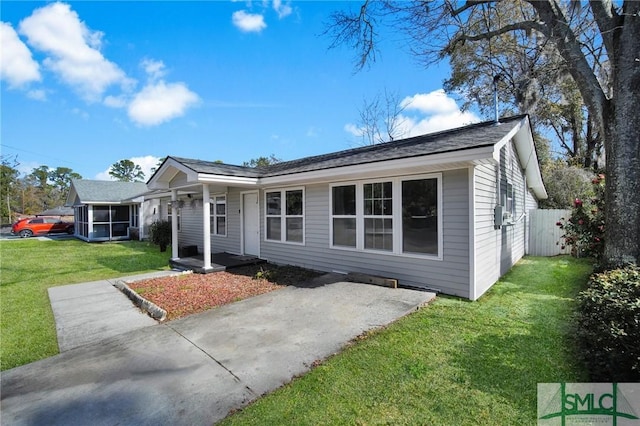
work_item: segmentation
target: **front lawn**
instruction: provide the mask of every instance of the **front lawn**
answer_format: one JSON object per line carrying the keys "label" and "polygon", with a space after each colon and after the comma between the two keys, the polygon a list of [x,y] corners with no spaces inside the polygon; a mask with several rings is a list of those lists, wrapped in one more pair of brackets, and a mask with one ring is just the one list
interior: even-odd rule
{"label": "front lawn", "polygon": [[5,370],[57,354],[58,350],[54,319],[47,293],[48,287],[113,278],[158,270],[167,269],[170,252],[160,253],[157,247],[145,242],[88,243],[77,240],[40,241],[35,239],[0,242],[0,369]]}
{"label": "front lawn", "polygon": [[384,329],[371,333],[307,374],[224,420],[223,425],[259,424],[264,425],[287,424],[306,425],[329,424],[402,424],[463,425],[468,424],[523,425],[536,423],[537,382],[583,382],[589,380],[584,367],[577,361],[571,337],[571,316],[575,306],[574,297],[586,282],[591,271],[588,261],[564,257],[550,258],[524,258],[476,303],[441,296],[433,303]]}

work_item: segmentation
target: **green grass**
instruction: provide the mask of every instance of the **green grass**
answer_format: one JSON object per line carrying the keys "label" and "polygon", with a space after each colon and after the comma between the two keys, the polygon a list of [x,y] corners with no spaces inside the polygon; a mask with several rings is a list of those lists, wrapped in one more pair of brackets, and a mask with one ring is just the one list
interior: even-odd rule
{"label": "green grass", "polygon": [[310,372],[223,421],[222,425],[281,425],[355,424],[504,425],[536,424],[537,382],[572,382],[589,381],[584,367],[576,360],[571,335],[571,317],[575,306],[574,297],[585,284],[591,269],[589,262],[563,257],[551,258],[525,258],[476,303],[440,296],[434,303],[383,329],[370,333]]}
{"label": "green grass", "polygon": [[61,285],[112,278],[168,268],[169,252],[160,253],[158,248],[145,242],[130,242],[91,244],[77,240],[42,241],[31,239],[30,240],[0,241],[0,369],[5,370],[57,354],[58,350],[54,319],[48,297],[47,288]]}

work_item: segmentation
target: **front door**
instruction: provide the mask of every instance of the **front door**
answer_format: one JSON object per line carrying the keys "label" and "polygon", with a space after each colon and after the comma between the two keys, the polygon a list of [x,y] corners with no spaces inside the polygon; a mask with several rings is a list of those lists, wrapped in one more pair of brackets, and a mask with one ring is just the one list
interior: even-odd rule
{"label": "front door", "polygon": [[242,194],[243,224],[243,250],[245,255],[260,256],[260,232],[259,213],[258,192],[251,192]]}

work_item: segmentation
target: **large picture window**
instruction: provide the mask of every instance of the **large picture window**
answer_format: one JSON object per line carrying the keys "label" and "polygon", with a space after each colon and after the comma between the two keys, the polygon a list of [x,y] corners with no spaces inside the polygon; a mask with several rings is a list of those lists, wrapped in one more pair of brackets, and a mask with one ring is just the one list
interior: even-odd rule
{"label": "large picture window", "polygon": [[265,192],[265,200],[266,212],[265,216],[266,240],[303,244],[304,240],[304,189],[288,189],[286,190],[272,190]]}
{"label": "large picture window", "polygon": [[438,255],[438,190],[437,179],[420,179],[402,181],[402,253],[414,253]]}
{"label": "large picture window", "polygon": [[392,253],[420,256],[441,256],[441,174],[433,174],[424,176],[397,178],[376,182],[360,182],[332,185],[330,190],[331,204],[331,247],[338,248],[371,251],[384,251]]}
{"label": "large picture window", "polygon": [[226,222],[227,224],[226,217],[227,212],[226,203],[226,196],[222,195],[213,197],[210,206],[210,226],[211,234],[222,236],[226,236]]}

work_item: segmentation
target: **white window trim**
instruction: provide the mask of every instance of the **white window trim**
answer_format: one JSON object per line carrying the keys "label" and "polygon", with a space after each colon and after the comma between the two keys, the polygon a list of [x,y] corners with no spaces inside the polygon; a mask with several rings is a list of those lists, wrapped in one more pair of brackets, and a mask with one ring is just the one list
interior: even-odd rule
{"label": "white window trim", "polygon": [[[215,194],[210,194],[210,223],[214,224],[210,229],[210,234],[214,236],[221,237],[227,237],[228,221],[228,197],[227,193],[219,193]],[[225,217],[225,233],[218,233],[217,220],[218,217]],[[217,204],[225,204],[225,215],[218,215],[216,208]],[[224,203],[218,203],[217,200],[218,197],[224,197]]]}
{"label": "white window trim", "polygon": [[[306,237],[306,194],[305,187],[288,187],[284,188],[275,188],[265,189],[263,194],[264,206],[264,242],[286,244],[302,246],[305,245]],[[302,215],[286,215],[286,193],[291,191],[302,191],[302,204],[303,208]],[[296,218],[301,216],[302,220],[302,242],[288,241],[286,239],[286,218]],[[281,200],[281,211],[280,215],[269,215],[268,212],[267,193],[280,192]],[[279,240],[268,239],[267,224],[269,217],[280,217],[281,223],[281,235]]]}
{"label": "white window trim", "polygon": [[[329,184],[329,245],[330,249],[397,256],[442,261],[443,257],[443,206],[442,173],[428,173],[430,174],[410,175],[353,181],[337,182]],[[403,234],[402,227],[402,181],[421,180],[422,179],[436,179],[437,183],[438,235],[438,251],[437,255],[432,254],[406,253],[402,251]],[[380,218],[391,217],[393,222],[393,250],[364,249],[364,243],[365,238],[364,231],[364,203],[363,199],[364,191],[363,186],[368,183],[385,182],[392,182],[393,202],[393,214],[389,216],[380,216]],[[356,185],[356,247],[333,245],[333,218],[350,218],[354,216],[333,215],[333,187]]]}

